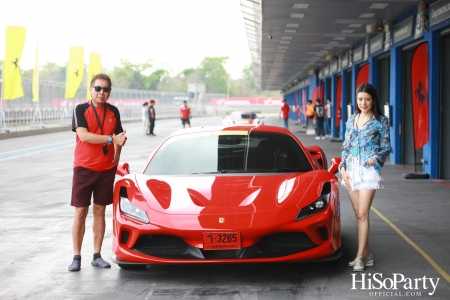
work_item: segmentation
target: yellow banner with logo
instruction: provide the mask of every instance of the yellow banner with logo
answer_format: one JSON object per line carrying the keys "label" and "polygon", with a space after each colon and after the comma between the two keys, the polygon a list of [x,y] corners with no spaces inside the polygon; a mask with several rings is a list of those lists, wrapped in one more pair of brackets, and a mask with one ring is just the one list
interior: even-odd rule
{"label": "yellow banner with logo", "polygon": [[18,26],[7,26],[6,33],[6,48],[4,64],[3,83],[3,100],[11,100],[25,96],[24,95],[22,84],[22,80],[20,70],[20,61],[26,37],[26,28]]}
{"label": "yellow banner with logo", "polygon": [[70,52],[69,61],[67,66],[66,87],[65,98],[68,99],[74,98],[77,91],[82,81],[84,73],[84,48],[80,47],[72,46],[70,48]]}
{"label": "yellow banner with logo", "polygon": [[87,83],[87,100],[91,100],[90,91],[90,84],[92,77],[102,72],[102,70],[100,58],[100,54],[98,53],[90,53],[90,61],[88,70]]}

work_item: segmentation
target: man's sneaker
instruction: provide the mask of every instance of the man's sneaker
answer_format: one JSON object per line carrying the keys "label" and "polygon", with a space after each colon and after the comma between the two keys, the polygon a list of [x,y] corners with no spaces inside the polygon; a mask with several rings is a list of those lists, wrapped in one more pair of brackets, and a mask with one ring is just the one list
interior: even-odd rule
{"label": "man's sneaker", "polygon": [[316,140],[320,140],[320,137],[318,136],[315,137]]}
{"label": "man's sneaker", "polygon": [[81,260],[73,260],[72,264],[68,267],[68,270],[72,272],[75,272],[80,271],[81,265]]}
{"label": "man's sneaker", "polygon": [[96,266],[102,268],[111,268],[111,265],[100,257],[101,258],[97,258],[97,259],[92,261],[91,264],[92,266]]}
{"label": "man's sneaker", "polygon": [[[373,256],[370,254],[369,256],[364,258],[363,261],[365,266],[373,266],[374,262]],[[350,262],[349,261],[349,266],[352,267],[355,265],[355,260],[354,260]]]}
{"label": "man's sneaker", "polygon": [[325,140],[325,136],[322,136],[321,139],[324,140]]}
{"label": "man's sneaker", "polygon": [[357,272],[361,272],[364,271],[365,266],[364,265],[363,259],[358,257],[359,258],[356,258],[354,262],[355,262],[355,265],[353,267],[353,271]]}

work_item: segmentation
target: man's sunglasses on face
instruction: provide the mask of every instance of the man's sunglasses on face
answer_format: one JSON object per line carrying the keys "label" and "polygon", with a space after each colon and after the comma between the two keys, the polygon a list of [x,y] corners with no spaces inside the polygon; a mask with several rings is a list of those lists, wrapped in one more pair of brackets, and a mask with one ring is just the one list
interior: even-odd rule
{"label": "man's sunglasses on face", "polygon": [[112,88],[108,87],[94,86],[94,88],[95,92],[99,92],[103,89],[104,92],[107,93],[111,91],[111,89]]}

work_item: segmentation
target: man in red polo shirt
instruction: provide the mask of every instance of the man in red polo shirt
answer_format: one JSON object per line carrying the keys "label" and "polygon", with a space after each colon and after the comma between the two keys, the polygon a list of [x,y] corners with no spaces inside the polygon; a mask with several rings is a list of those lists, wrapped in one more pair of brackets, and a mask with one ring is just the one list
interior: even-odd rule
{"label": "man in red polo shirt", "polygon": [[288,129],[289,114],[290,108],[288,104],[286,103],[286,99],[283,99],[282,102],[280,109],[280,115],[282,122],[282,127]]}
{"label": "man in red polo shirt", "polygon": [[112,204],[113,198],[113,186],[115,178],[115,174],[120,157],[121,150],[127,139],[121,124],[120,114],[117,108],[107,102],[111,92],[111,80],[107,74],[98,74],[92,77],[90,91],[92,100],[77,106],[74,111],[72,125],[72,130],[76,132],[76,146],[74,156],[74,164],[71,205],[75,207],[75,214],[72,228],[72,232],[74,256],[72,264],[68,267],[69,271],[79,271],[81,267],[81,248],[85,230],[85,222],[91,203],[91,198],[93,194],[93,215],[94,255],[91,264],[102,268],[111,268],[110,264],[101,258],[100,253],[105,231],[105,210],[107,205]]}
{"label": "man in red polo shirt", "polygon": [[187,105],[187,101],[183,101],[183,104],[180,109],[180,116],[182,123],[183,129],[185,128],[185,124],[188,124],[190,128],[191,127],[190,120],[191,115],[190,113],[190,109]]}

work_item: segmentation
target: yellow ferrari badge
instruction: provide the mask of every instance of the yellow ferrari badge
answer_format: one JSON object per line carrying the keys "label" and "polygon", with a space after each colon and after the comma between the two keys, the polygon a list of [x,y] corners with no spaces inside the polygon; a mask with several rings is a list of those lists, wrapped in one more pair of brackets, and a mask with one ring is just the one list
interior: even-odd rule
{"label": "yellow ferrari badge", "polygon": [[219,218],[219,223],[224,223],[225,221],[225,219],[223,218]]}

